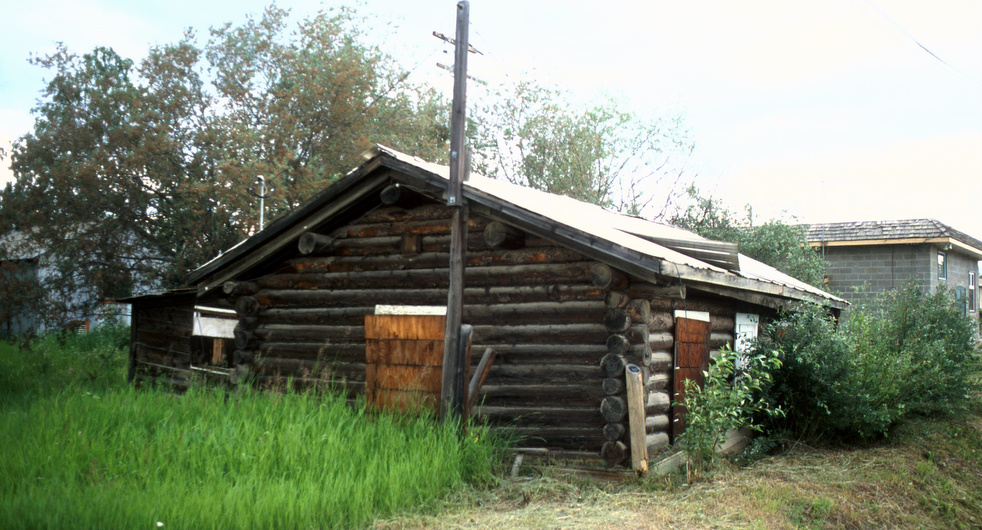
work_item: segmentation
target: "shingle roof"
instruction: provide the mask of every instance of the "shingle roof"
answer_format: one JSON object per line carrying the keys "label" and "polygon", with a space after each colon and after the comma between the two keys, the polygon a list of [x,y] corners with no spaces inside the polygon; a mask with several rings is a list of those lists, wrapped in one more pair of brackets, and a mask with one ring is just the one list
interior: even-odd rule
{"label": "shingle roof", "polygon": [[826,243],[856,241],[893,240],[902,240],[921,239],[928,240],[948,238],[958,241],[982,253],[982,241],[968,235],[934,219],[907,219],[909,220],[820,223],[810,225],[807,234],[808,241],[812,243]]}

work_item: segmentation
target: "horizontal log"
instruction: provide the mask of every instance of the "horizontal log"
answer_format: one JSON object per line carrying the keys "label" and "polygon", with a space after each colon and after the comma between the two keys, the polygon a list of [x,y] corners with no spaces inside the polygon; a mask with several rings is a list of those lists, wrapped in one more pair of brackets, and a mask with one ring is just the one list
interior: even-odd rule
{"label": "horizontal log", "polygon": [[610,308],[605,313],[603,319],[603,323],[608,332],[613,333],[622,333],[631,327],[632,320],[628,312],[623,309],[615,308]]}
{"label": "horizontal log", "polygon": [[474,325],[475,338],[483,344],[494,344],[498,342],[544,342],[552,344],[596,344],[602,348],[607,336],[606,331],[602,325],[596,324],[554,324],[550,325]]}
{"label": "horizontal log", "polygon": [[498,221],[493,221],[486,225],[483,232],[485,242],[489,247],[496,248],[506,248],[513,249],[520,248],[525,245],[525,232],[505,224]]}
{"label": "horizontal log", "polygon": [[673,313],[662,311],[653,311],[648,322],[648,327],[649,331],[654,333],[661,332],[671,333],[674,329],[675,323]]}
{"label": "horizontal log", "polygon": [[658,286],[643,282],[635,282],[625,289],[625,293],[633,298],[647,300],[651,302],[658,300],[665,302],[678,301],[686,300],[688,294],[685,286],[676,285],[662,286]]}
{"label": "horizontal log", "polygon": [[334,342],[327,341],[317,342],[278,342],[266,341],[259,344],[258,349],[265,357],[288,358],[300,359],[307,361],[317,361],[326,363],[364,362],[366,349],[364,341],[347,343],[338,341]]}
{"label": "horizontal log", "polygon": [[646,367],[652,372],[659,372],[670,373],[673,367],[673,361],[674,357],[670,351],[659,350],[661,351],[652,351],[650,354],[650,358],[645,360]]}
{"label": "horizontal log", "polygon": [[233,331],[235,348],[242,350],[255,348],[257,341],[256,334],[252,331],[244,329],[238,326],[236,326]]}
{"label": "horizontal log", "polygon": [[568,407],[528,406],[509,406],[505,407],[483,405],[475,408],[475,414],[487,420],[497,424],[512,423],[526,427],[538,426],[577,427],[593,428],[599,430],[602,423],[602,419],[596,409],[588,409]]}
{"label": "horizontal log", "polygon": [[532,447],[543,447],[564,449],[587,450],[598,452],[605,441],[600,427],[566,427],[544,426],[532,426],[514,425],[506,422],[503,426],[505,434],[518,439],[518,443]]}
{"label": "horizontal log", "polygon": [[626,294],[620,291],[611,291],[606,294],[605,301],[605,305],[610,308],[625,308],[632,299]]}
{"label": "horizontal log", "polygon": [[489,382],[493,380],[495,384],[503,384],[514,381],[520,381],[526,384],[541,384],[547,382],[565,382],[575,387],[577,382],[589,381],[596,387],[596,391],[600,391],[598,383],[601,375],[600,368],[593,366],[536,365],[508,365],[495,363],[492,368],[489,377]]}
{"label": "horizontal log", "polygon": [[[394,252],[389,254],[379,255],[336,255],[324,257],[301,257],[288,260],[285,272],[308,273],[335,273],[339,272],[437,268],[444,266],[449,262],[449,252],[423,252],[409,257]],[[584,262],[584,257],[580,254],[563,247],[535,247],[512,250],[501,250],[469,251],[464,260],[466,267],[487,266],[511,266],[552,263],[567,263]]]}
{"label": "horizontal log", "polygon": [[233,365],[250,364],[254,361],[255,357],[255,352],[251,350],[236,349],[233,354]]}
{"label": "horizontal log", "polygon": [[669,435],[665,432],[657,432],[657,433],[646,434],[646,443],[649,455],[653,454],[669,445]]}
{"label": "horizontal log", "polygon": [[613,442],[607,441],[602,445],[601,452],[601,456],[606,463],[610,466],[616,466],[626,461],[629,453],[627,446],[623,442],[619,441]]}
{"label": "horizontal log", "polygon": [[235,309],[236,313],[240,316],[252,316],[257,314],[261,309],[263,305],[256,296],[250,296],[241,296],[237,299]]}
{"label": "horizontal log", "polygon": [[315,253],[324,253],[333,250],[336,238],[332,236],[310,232],[306,232],[300,236],[298,243],[298,249],[300,254],[307,255]]}
{"label": "horizontal log", "polygon": [[608,352],[615,355],[622,354],[628,351],[631,345],[630,340],[622,334],[610,334],[606,341],[606,347]]}
{"label": "horizontal log", "polygon": [[675,342],[674,337],[671,333],[663,332],[658,333],[649,333],[648,338],[648,345],[653,350],[665,350],[674,348],[674,344]]}
{"label": "horizontal log", "polygon": [[570,406],[595,410],[599,407],[604,396],[597,385],[586,382],[577,385],[560,382],[552,384],[530,384],[518,381],[508,384],[493,384],[493,374],[489,374],[489,379],[482,388],[478,402],[490,406]]}
{"label": "horizontal log", "polygon": [[[429,268],[339,272],[329,273],[304,273],[272,274],[259,278],[256,282],[261,289],[345,289],[414,287],[419,288],[445,288],[448,284],[448,268]],[[509,266],[477,266],[465,268],[465,283],[471,287],[520,285],[566,284],[584,283],[588,278],[588,271],[584,263],[565,263],[557,264],[547,263]]]}
{"label": "horizontal log", "polygon": [[597,263],[589,268],[590,279],[595,286],[607,290],[619,290],[628,284],[628,277],[620,271],[615,269],[604,263]]}
{"label": "horizontal log", "polygon": [[223,284],[222,290],[225,295],[235,297],[254,294],[258,289],[255,283],[251,282],[240,282],[230,281]]}
{"label": "horizontal log", "polygon": [[670,424],[668,414],[655,414],[646,416],[645,423],[645,431],[650,434],[658,432],[667,432]]}
{"label": "horizontal log", "polygon": [[402,194],[402,188],[397,184],[393,184],[384,188],[380,193],[380,199],[383,205],[392,205],[397,202]]}
{"label": "horizontal log", "polygon": [[619,423],[624,421],[627,416],[628,410],[627,402],[624,398],[617,396],[607,396],[602,400],[600,410],[603,417],[608,423]]}
{"label": "horizontal log", "polygon": [[[264,306],[283,308],[290,307],[313,308],[326,308],[343,306],[388,304],[393,305],[446,305],[447,293],[445,289],[403,288],[405,289],[365,289],[309,291],[305,290],[266,290],[258,293],[257,297]],[[481,288],[464,288],[464,305],[472,305],[515,302],[527,303],[545,301],[602,300],[602,291],[590,286],[541,285],[543,286],[521,286]]]}
{"label": "horizontal log", "polygon": [[617,377],[607,377],[602,380],[601,386],[605,394],[610,395],[614,395],[621,394],[625,388],[625,384],[623,378]]}
{"label": "horizontal log", "polygon": [[649,375],[645,384],[645,388],[650,392],[655,391],[666,391],[669,387],[670,377],[667,372],[654,372]]}
{"label": "horizontal log", "polygon": [[254,331],[255,337],[262,341],[287,342],[333,341],[340,339],[346,341],[356,341],[365,339],[365,326],[322,325],[304,324],[259,324]]}
{"label": "horizontal log", "polygon": [[646,414],[649,415],[661,414],[665,413],[669,410],[670,404],[669,394],[667,392],[657,391],[655,392],[649,392],[646,401]]}
{"label": "horizontal log", "polygon": [[[362,216],[358,222],[368,224],[378,223],[387,224],[397,222],[443,219],[449,220],[451,216],[450,208],[443,204],[426,204],[412,208],[388,206],[383,206],[369,212]],[[408,190],[399,190],[401,195]]]}
{"label": "horizontal log", "polygon": [[253,361],[257,372],[269,375],[277,373],[284,375],[321,377],[326,381],[334,379],[352,379],[364,381],[366,372],[366,363],[325,364],[307,360],[264,357],[260,356]]}
{"label": "horizontal log", "polygon": [[715,332],[727,332],[732,333],[735,329],[735,319],[734,315],[727,315],[711,314],[710,317],[711,330]]}
{"label": "horizontal log", "polygon": [[328,322],[333,324],[348,325],[363,323],[365,315],[374,314],[375,306],[354,306],[352,307],[310,308],[269,308],[260,315],[259,322],[266,324],[319,324]]}
{"label": "horizontal log", "polygon": [[493,347],[500,362],[511,364],[546,364],[595,365],[604,354],[603,347],[579,344],[565,344],[503,343],[485,344],[481,342],[475,342],[472,354],[472,361],[477,361],[476,354],[488,347]]}
{"label": "horizontal log", "polygon": [[606,377],[618,378],[622,377],[626,366],[627,362],[624,356],[619,354],[611,354],[607,353],[600,361],[600,366],[603,373]]}
{"label": "horizontal log", "polygon": [[710,335],[709,344],[711,348],[715,349],[720,348],[727,344],[731,346],[731,348],[734,343],[734,335],[731,333],[722,333],[712,332]]}
{"label": "horizontal log", "polygon": [[623,423],[606,423],[603,428],[603,433],[605,438],[610,441],[617,441],[623,437],[627,429]]}

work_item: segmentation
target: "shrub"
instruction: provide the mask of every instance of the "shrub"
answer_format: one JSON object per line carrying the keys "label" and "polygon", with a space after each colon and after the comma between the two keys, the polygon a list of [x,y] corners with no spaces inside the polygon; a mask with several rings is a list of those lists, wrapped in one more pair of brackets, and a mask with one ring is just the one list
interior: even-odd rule
{"label": "shrub", "polygon": [[[679,440],[679,446],[687,455],[691,465],[697,469],[706,468],[716,457],[720,446],[725,440],[727,431],[746,428],[759,431],[761,426],[753,422],[755,415],[780,416],[783,412],[762,399],[762,388],[771,382],[771,372],[780,366],[777,350],[759,350],[749,354],[743,354],[724,348],[705,374],[705,383],[701,387],[692,380],[686,381],[684,404],[686,408],[685,421],[686,427]],[[737,359],[741,357],[745,366],[740,370],[736,369]]]}
{"label": "shrub", "polygon": [[765,389],[768,402],[786,410],[787,415],[768,424],[772,431],[810,439],[867,439],[886,435],[891,427],[907,414],[955,414],[968,410],[979,391],[978,373],[980,364],[971,321],[961,316],[955,303],[943,288],[928,295],[916,285],[909,285],[880,298],[875,306],[855,308],[843,328],[839,330],[821,307],[805,307],[774,325],[767,327],[756,349],[778,348],[783,365],[775,372],[773,384]]}
{"label": "shrub", "polygon": [[898,290],[882,295],[875,306],[857,312],[848,323],[848,330],[853,338],[858,357],[879,361],[894,366],[891,375],[902,389],[900,401],[906,412],[921,414],[960,414],[966,412],[979,389],[977,376],[980,366],[973,322],[962,315],[957,303],[944,286],[928,294],[917,283],[911,283]]}

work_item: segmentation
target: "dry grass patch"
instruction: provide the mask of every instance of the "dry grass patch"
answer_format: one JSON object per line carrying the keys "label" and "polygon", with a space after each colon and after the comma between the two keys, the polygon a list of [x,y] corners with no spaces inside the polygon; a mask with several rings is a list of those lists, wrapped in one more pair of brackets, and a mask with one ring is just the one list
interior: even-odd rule
{"label": "dry grass patch", "polygon": [[610,484],[574,478],[551,471],[548,467],[524,469],[535,477],[501,481],[499,487],[488,491],[468,490],[444,501],[435,511],[376,522],[376,529],[441,528],[505,529],[510,528],[759,528],[763,529],[800,528],[982,528],[982,415],[977,414],[964,421],[913,421],[900,428],[885,442],[858,448],[821,448],[798,445],[789,452],[742,467],[728,464],[690,485],[679,475]]}

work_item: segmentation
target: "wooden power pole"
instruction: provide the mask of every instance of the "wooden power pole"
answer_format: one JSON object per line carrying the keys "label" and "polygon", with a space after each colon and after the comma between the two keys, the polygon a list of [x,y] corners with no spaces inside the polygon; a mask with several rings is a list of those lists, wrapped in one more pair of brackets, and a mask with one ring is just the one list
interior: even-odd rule
{"label": "wooden power pole", "polygon": [[466,399],[465,373],[467,349],[461,347],[461,335],[463,296],[464,264],[463,256],[466,249],[468,212],[462,195],[462,180],[467,171],[468,158],[465,154],[465,120],[469,17],[469,1],[463,0],[457,3],[454,81],[450,136],[450,176],[447,203],[452,209],[448,296],[440,412],[443,418],[462,416]]}

